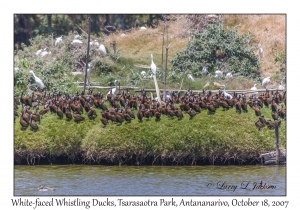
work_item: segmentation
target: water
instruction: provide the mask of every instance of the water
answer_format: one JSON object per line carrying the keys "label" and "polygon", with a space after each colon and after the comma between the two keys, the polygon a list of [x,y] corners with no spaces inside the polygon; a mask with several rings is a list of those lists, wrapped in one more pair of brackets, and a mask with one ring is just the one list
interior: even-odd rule
{"label": "water", "polygon": [[[236,196],[245,195],[243,196],[278,195],[286,195],[286,166],[175,166],[124,166],[76,165],[54,165],[50,166],[15,166],[14,172],[14,196],[33,196],[50,195],[65,196],[69,195],[78,196],[88,195],[93,196],[173,196],[179,195],[184,196],[208,195],[211,196],[223,195]],[[37,191],[40,185],[57,188],[55,191]],[[269,186],[269,189],[257,189],[252,187],[258,186],[260,179],[265,187]]]}

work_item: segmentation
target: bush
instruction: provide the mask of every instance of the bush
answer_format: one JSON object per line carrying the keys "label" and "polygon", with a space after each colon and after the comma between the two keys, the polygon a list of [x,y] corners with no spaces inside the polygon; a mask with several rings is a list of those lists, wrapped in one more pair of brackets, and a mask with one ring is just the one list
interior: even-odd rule
{"label": "bush", "polygon": [[203,66],[207,67],[209,72],[212,73],[216,70],[220,70],[227,72],[237,73],[240,75],[250,78],[254,78],[258,77],[260,73],[259,70],[260,65],[258,56],[254,55],[254,50],[257,50],[257,46],[251,46],[252,37],[249,31],[247,35],[239,35],[237,32],[237,25],[231,29],[224,29],[222,22],[216,22],[208,25],[202,33],[194,33],[192,39],[188,44],[186,49],[178,53],[176,58],[171,61],[173,66],[172,70],[182,72],[190,71],[194,75],[199,76]]}

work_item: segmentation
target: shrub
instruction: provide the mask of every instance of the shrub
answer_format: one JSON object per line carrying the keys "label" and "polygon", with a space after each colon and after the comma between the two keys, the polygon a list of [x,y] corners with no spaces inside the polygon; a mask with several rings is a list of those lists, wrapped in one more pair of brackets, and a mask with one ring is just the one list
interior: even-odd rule
{"label": "shrub", "polygon": [[223,24],[220,20],[219,22],[212,23],[206,26],[205,30],[201,33],[194,33],[191,41],[189,41],[187,48],[182,51],[177,53],[177,57],[170,62],[173,64],[172,70],[182,72],[191,71],[193,75],[200,75],[203,66],[207,67],[209,72],[212,73],[216,70],[221,70],[227,72],[237,73],[240,75],[250,78],[258,77],[260,73],[259,70],[260,65],[258,56],[254,55],[254,50],[257,50],[257,46],[251,45],[252,37],[250,33],[243,35],[239,35],[237,32],[237,26],[233,27],[232,29],[224,28]]}

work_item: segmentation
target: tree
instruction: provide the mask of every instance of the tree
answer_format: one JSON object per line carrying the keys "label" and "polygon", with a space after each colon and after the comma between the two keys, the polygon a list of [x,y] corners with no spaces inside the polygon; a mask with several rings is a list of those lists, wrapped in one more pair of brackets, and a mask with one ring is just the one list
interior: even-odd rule
{"label": "tree", "polygon": [[245,35],[239,35],[237,32],[237,26],[233,27],[232,29],[224,28],[220,19],[219,21],[208,24],[202,33],[196,32],[198,33],[193,34],[193,39],[189,42],[187,47],[184,51],[177,53],[177,57],[170,62],[173,64],[172,70],[182,72],[191,71],[192,74],[196,75],[200,75],[203,67],[206,66],[210,73],[214,74],[215,70],[221,70],[227,72],[236,73],[251,78],[257,78],[260,74],[259,69],[260,65],[258,57],[253,52],[257,50],[257,46],[253,46],[251,42],[252,38],[250,32]]}

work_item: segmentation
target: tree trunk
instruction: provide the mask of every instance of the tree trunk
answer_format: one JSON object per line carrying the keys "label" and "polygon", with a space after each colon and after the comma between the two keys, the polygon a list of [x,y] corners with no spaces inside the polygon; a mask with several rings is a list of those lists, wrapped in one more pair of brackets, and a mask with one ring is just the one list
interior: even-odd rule
{"label": "tree trunk", "polygon": [[47,15],[48,23],[48,33],[51,33],[52,27],[52,15],[50,14]]}
{"label": "tree trunk", "polygon": [[117,15],[116,16],[116,28],[124,30],[125,28],[125,15],[119,14]]}
{"label": "tree trunk", "polygon": [[153,18],[152,14],[149,14],[149,27],[153,27]]}

